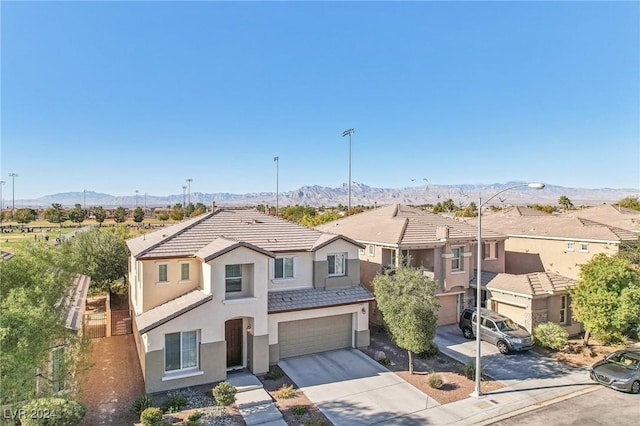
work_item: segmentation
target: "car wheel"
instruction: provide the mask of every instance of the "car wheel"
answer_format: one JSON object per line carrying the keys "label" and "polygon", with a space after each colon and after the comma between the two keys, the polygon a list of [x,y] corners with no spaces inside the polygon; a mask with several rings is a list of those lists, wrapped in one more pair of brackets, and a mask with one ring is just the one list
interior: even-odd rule
{"label": "car wheel", "polygon": [[474,337],[473,334],[472,330],[468,327],[464,327],[462,331],[463,331],[463,336],[468,339],[472,339]]}
{"label": "car wheel", "polygon": [[496,345],[498,349],[501,354],[508,354],[509,352],[509,348],[505,341],[498,341]]}
{"label": "car wheel", "polygon": [[631,393],[636,394],[640,393],[640,381],[637,380],[633,382],[631,386]]}

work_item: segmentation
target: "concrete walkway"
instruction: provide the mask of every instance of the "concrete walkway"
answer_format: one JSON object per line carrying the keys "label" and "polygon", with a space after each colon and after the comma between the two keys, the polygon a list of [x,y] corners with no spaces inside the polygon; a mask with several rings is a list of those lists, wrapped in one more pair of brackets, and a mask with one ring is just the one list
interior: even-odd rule
{"label": "concrete walkway", "polygon": [[231,385],[236,386],[237,392],[235,398],[236,404],[247,426],[259,425],[268,426],[287,426],[280,411],[276,407],[271,396],[264,389],[262,384],[254,375],[245,372],[229,373],[227,380]]}

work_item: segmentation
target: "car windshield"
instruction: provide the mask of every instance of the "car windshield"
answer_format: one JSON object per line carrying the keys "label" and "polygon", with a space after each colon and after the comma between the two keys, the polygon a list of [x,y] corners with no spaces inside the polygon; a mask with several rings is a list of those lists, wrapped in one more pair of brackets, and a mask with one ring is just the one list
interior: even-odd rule
{"label": "car windshield", "polygon": [[640,359],[630,356],[624,353],[619,353],[621,354],[616,354],[610,357],[609,361],[616,363],[625,367],[631,370],[638,371],[640,368]]}
{"label": "car windshield", "polygon": [[505,332],[518,330],[519,328],[518,324],[509,319],[506,319],[502,321],[497,321],[496,324],[499,330]]}

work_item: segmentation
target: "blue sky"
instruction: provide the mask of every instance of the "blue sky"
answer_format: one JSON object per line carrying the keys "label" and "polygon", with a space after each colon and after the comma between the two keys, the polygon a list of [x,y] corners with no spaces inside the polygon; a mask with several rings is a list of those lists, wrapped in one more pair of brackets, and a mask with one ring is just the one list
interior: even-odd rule
{"label": "blue sky", "polygon": [[187,178],[192,178],[192,192],[276,192],[276,167],[272,157],[279,156],[279,191],[315,184],[337,188],[348,180],[348,138],[341,137],[342,131],[352,127],[352,181],[377,187],[394,188],[413,186],[424,178],[435,184],[476,184],[515,181],[540,181],[556,185],[587,188],[639,188],[640,182],[640,2],[31,2],[1,2],[1,169],[5,200],[11,197],[11,172],[15,172],[15,199],[28,199],[59,192],[87,190],[129,196],[136,190],[153,195],[181,194]]}

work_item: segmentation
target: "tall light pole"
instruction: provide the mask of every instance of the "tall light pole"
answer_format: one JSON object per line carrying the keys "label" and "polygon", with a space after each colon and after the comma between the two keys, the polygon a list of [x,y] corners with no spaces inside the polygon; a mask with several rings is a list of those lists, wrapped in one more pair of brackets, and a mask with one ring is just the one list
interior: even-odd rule
{"label": "tall light pole", "polygon": [[279,156],[275,156],[274,158],[274,162],[276,162],[276,217],[279,217]]}
{"label": "tall light pole", "polygon": [[349,135],[349,150],[348,159],[349,167],[348,165],[349,170],[348,183],[348,213],[351,209],[351,137],[354,132],[354,128],[352,128],[344,131],[343,130],[342,137]]}
{"label": "tall light pole", "polygon": [[188,204],[191,204],[190,196],[191,196],[190,186],[193,179],[189,178],[187,179],[188,187]]}
{"label": "tall light pole", "polygon": [[137,209],[138,205],[138,196],[139,190],[135,190],[135,206]]}
{"label": "tall light pole", "polygon": [[186,208],[186,192],[187,186],[185,185],[182,186],[183,192],[183,202],[182,204],[183,208]]}
{"label": "tall light pole", "polygon": [[83,210],[86,210],[86,189],[84,189],[83,192]]}
{"label": "tall light pole", "polygon": [[12,177],[12,218],[14,217],[15,211],[15,177],[19,177],[17,173],[9,173],[9,176]]}
{"label": "tall light pole", "polygon": [[481,232],[482,214],[482,207],[495,197],[503,193],[512,189],[525,186],[539,190],[544,188],[546,184],[540,183],[525,183],[511,186],[496,193],[483,202],[480,195],[478,204],[477,239],[477,256],[476,287],[476,329],[475,333],[476,347],[475,385],[475,390],[469,395],[478,398],[482,395],[480,387],[481,379],[481,342],[480,338],[481,328],[481,318],[482,288],[481,283],[482,261],[482,236]]}
{"label": "tall light pole", "polygon": [[3,193],[2,188],[6,182],[4,181],[0,181],[0,228],[2,227],[3,209],[4,211],[3,202]]}

